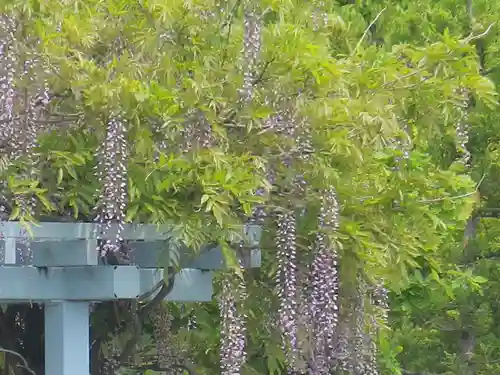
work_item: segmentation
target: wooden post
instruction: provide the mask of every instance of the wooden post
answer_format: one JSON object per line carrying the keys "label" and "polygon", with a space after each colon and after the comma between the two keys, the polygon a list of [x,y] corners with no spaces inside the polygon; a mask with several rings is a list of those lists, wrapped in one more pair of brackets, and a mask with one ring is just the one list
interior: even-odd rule
{"label": "wooden post", "polygon": [[5,248],[4,261],[5,264],[16,264],[16,239],[14,238],[5,238],[4,244]]}
{"label": "wooden post", "polygon": [[89,354],[89,302],[84,302],[62,301],[60,302],[52,302],[45,304],[45,374],[50,375],[89,375],[89,365],[90,361]]}

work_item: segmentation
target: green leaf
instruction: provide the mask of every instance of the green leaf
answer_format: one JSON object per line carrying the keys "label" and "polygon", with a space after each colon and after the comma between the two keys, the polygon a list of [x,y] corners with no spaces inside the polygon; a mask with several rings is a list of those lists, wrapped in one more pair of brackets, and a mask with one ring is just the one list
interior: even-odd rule
{"label": "green leaf", "polygon": [[220,244],[222,252],[225,262],[226,266],[233,271],[241,278],[243,278],[243,275],[241,267],[239,263],[239,260],[235,250],[226,242],[224,241],[219,241]]}
{"label": "green leaf", "polygon": [[60,168],[58,170],[57,185],[60,185],[62,183],[64,176],[63,170],[64,169]]}

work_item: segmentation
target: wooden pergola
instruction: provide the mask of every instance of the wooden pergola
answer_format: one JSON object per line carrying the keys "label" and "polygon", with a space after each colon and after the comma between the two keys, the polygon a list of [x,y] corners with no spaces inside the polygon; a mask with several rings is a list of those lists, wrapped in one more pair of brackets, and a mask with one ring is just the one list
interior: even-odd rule
{"label": "wooden pergola", "polygon": [[[224,255],[218,246],[205,246],[199,253],[187,248],[175,249],[175,263],[171,258],[174,252],[169,249],[172,235],[169,227],[145,224],[127,224],[121,234],[125,241],[132,242],[130,265],[104,265],[98,253],[99,226],[93,223],[71,223],[45,222],[29,227],[32,258],[28,263],[17,250],[22,231],[26,230],[22,223],[9,221],[0,224],[0,232],[3,236],[4,248],[3,262],[0,266],[0,303],[44,303],[45,313],[45,375],[88,375],[90,358],[89,349],[89,319],[90,303],[94,302],[124,299],[135,299],[139,296],[154,290],[163,277],[163,268],[174,265],[179,272],[175,274],[174,286],[166,298],[173,301],[211,301],[213,271],[225,267]],[[258,247],[261,231],[260,226],[251,225],[244,227],[249,245],[246,251],[238,254],[242,267],[260,267],[260,251]],[[113,231],[114,227],[107,235],[112,239]]]}

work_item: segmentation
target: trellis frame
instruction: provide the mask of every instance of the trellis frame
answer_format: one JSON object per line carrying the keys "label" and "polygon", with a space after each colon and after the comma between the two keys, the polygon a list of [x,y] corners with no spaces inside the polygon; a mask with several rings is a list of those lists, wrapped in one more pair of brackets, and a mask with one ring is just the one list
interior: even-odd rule
{"label": "trellis frame", "polygon": [[[132,253],[129,265],[103,265],[96,250],[99,236],[99,225],[92,223],[73,223],[45,222],[32,226],[28,229],[33,257],[28,265],[17,249],[21,233],[26,230],[23,223],[9,221],[0,224],[0,232],[3,236],[4,252],[3,262],[0,266],[0,304],[37,302],[45,305],[45,375],[88,375],[90,362],[89,323],[90,303],[118,299],[133,299],[151,290],[163,276],[163,268],[172,264],[169,247],[171,232],[169,227],[146,224],[126,224],[121,236],[127,241],[138,241],[131,245]],[[225,267],[224,257],[220,248],[216,246],[206,246],[198,253],[187,248],[177,249],[176,269],[180,270],[175,276],[174,287],[165,299],[179,301],[210,301],[212,297],[212,281],[213,271]],[[258,246],[261,234],[259,226],[245,226],[245,232],[249,245],[244,252],[238,254],[241,264],[247,268],[260,266],[260,250]],[[112,238],[116,226],[106,235]]]}

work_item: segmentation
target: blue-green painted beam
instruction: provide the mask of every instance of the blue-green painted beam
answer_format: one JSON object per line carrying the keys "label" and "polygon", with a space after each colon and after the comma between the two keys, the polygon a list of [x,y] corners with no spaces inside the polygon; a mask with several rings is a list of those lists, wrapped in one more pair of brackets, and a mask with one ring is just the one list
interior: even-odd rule
{"label": "blue-green painted beam", "polygon": [[[183,302],[190,302],[194,301],[201,302],[207,302],[212,300],[213,290],[213,273],[210,271],[204,271],[196,269],[182,269],[179,273],[175,275],[174,287],[165,300]],[[143,269],[141,272],[141,295],[151,290],[164,276],[163,271],[161,270]],[[152,294],[150,298],[155,297]]]}
{"label": "blue-green painted beam", "polygon": [[[216,247],[200,254],[187,265],[191,268],[194,268],[208,270],[217,270],[226,268],[226,264],[224,256],[220,247]],[[256,268],[260,267],[261,261],[261,253],[260,249],[246,249],[241,251],[237,254],[242,266],[245,268]]]}
{"label": "blue-green painted beam", "polygon": [[97,240],[60,240],[58,241],[44,241],[38,242],[32,241],[30,245],[33,254],[32,265],[39,267],[53,267],[74,266],[99,265],[97,246]]}
{"label": "blue-green painted beam", "polygon": [[[131,263],[141,268],[150,268],[154,269],[169,266],[184,268],[195,268],[209,270],[216,270],[225,268],[225,261],[220,247],[209,248],[205,247],[197,254],[186,247],[175,253],[169,252],[168,241],[144,241],[131,244]],[[54,241],[32,242],[31,247],[33,254],[32,266],[40,267],[52,267],[97,265],[99,261],[97,254],[95,240],[70,240],[66,241]],[[244,268],[256,268],[260,266],[261,256],[259,249],[245,249],[238,254]]]}
{"label": "blue-green painted beam", "polygon": [[[173,252],[169,251],[168,241],[143,241],[129,244],[131,263],[141,268],[150,268],[154,269],[169,266],[184,268],[193,268],[209,270],[216,270],[225,268],[224,256],[220,247],[211,248],[207,247],[202,248],[200,252],[196,253],[187,248],[182,248]],[[98,263],[95,240],[70,240],[66,241],[54,241],[32,242],[33,258],[32,265],[40,267],[49,267],[95,265]],[[260,249],[244,249],[237,254],[244,268],[256,268],[260,266],[261,260]]]}
{"label": "blue-green painted beam", "polygon": [[[44,222],[36,224],[29,224],[28,229],[31,237],[35,239],[66,240],[83,239],[114,238],[118,229],[118,225],[112,225],[107,232],[105,237],[101,235],[99,224],[93,223],[74,223],[52,222]],[[167,225],[141,224],[125,224],[121,236],[126,240],[154,240],[167,239],[171,238],[171,226]],[[19,238],[22,232],[26,227],[18,221],[7,221],[2,223],[0,230],[4,238]]]}
{"label": "blue-green painted beam", "polygon": [[[43,222],[36,224],[28,224],[28,231],[32,239],[64,240],[105,238],[114,239],[118,230],[117,224],[111,226],[106,232],[105,236],[101,233],[99,224],[95,223],[67,222]],[[126,240],[167,240],[172,238],[172,225],[138,224],[125,224],[121,233],[121,237]],[[3,238],[19,238],[26,226],[16,221],[4,221],[0,229]],[[261,229],[258,225],[246,225],[244,230],[254,246],[259,241]]]}
{"label": "blue-green painted beam", "polygon": [[[31,247],[33,251],[33,260],[32,265],[40,267],[47,267],[97,265],[99,260],[96,251],[97,243],[98,225],[91,223],[42,223],[38,225],[31,225],[32,234]],[[160,268],[169,265],[183,268],[220,269],[225,267],[222,251],[219,247],[211,247],[205,246],[200,252],[195,252],[186,247],[174,251],[169,249],[169,236],[168,227],[142,224],[134,225],[130,224],[124,227],[123,238],[134,241],[126,245],[130,247],[132,263],[142,268]],[[246,239],[252,250],[246,250],[238,254],[244,267],[260,267],[260,251],[256,248],[259,244],[261,233],[261,227],[254,225],[247,225],[245,229]],[[15,249],[15,240],[19,238],[22,227],[18,222],[5,222],[0,230],[5,238],[4,243],[5,251],[4,264],[21,264],[21,260]]]}
{"label": "blue-green painted beam", "polygon": [[12,238],[6,238],[3,242],[4,247],[3,252],[4,250],[4,263],[7,264],[14,264],[17,262],[16,245],[16,239]]}
{"label": "blue-green painted beam", "polygon": [[[46,273],[34,267],[4,266],[0,268],[0,299],[1,303],[40,302],[58,300],[75,300],[92,301],[134,298],[151,290],[154,286],[163,276],[163,270],[143,269],[138,271],[136,267],[125,266],[113,267],[108,266],[86,267],[49,268]],[[166,300],[186,302],[191,301],[203,302],[211,301],[213,293],[213,272],[194,269],[183,269],[175,276],[174,287]]]}
{"label": "blue-green painted beam", "polygon": [[94,301],[136,298],[140,293],[140,270],[134,266],[122,266],[112,267],[108,266],[51,268],[44,270],[38,268],[26,266],[1,266],[0,271],[0,300],[9,301],[35,301],[39,302],[55,300],[69,300]]}
{"label": "blue-green painted beam", "polygon": [[45,374],[49,375],[89,375],[89,302],[62,301],[60,302],[53,302],[45,304]]}
{"label": "blue-green painted beam", "polygon": [[[218,246],[211,248],[206,246],[196,253],[187,248],[180,249],[179,253],[170,253],[168,265],[183,268],[193,268],[207,270],[217,270],[225,268],[225,263],[223,254],[221,248]],[[135,243],[130,245],[132,249],[131,256],[132,263],[142,268],[154,268],[165,267],[166,263],[161,256],[168,252],[168,244],[162,241],[136,242]],[[237,254],[242,263],[243,267],[247,268],[260,267],[260,249],[245,249]]]}

